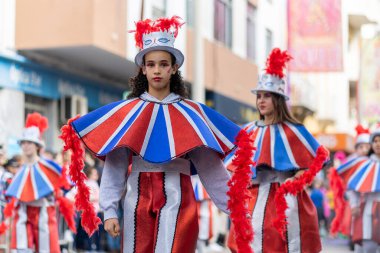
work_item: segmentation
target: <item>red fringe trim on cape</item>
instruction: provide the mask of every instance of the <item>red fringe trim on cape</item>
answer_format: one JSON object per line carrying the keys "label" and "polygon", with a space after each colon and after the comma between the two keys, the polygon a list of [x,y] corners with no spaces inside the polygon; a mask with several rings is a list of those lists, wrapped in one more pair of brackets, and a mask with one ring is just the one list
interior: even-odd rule
{"label": "red fringe trim on cape", "polygon": [[85,184],[86,176],[82,171],[84,164],[84,149],[83,145],[72,126],[71,127],[71,122],[80,117],[78,115],[68,121],[68,124],[63,126],[61,130],[61,134],[60,138],[65,142],[64,151],[70,150],[72,151],[70,168],[69,173],[71,179],[76,185],[78,190],[75,199],[75,206],[77,210],[82,211],[81,216],[81,225],[86,232],[90,237],[98,228],[99,224],[101,224],[101,220],[97,216],[94,207],[90,201],[90,191],[89,187]]}
{"label": "red fringe trim on cape", "polygon": [[235,228],[235,238],[238,252],[247,253],[254,253],[250,246],[250,243],[253,239],[254,234],[252,229],[248,207],[248,202],[251,197],[250,191],[248,190],[251,180],[251,165],[253,165],[251,158],[253,155],[253,142],[245,130],[241,130],[236,138],[237,149],[232,163],[236,169],[227,185],[231,188],[227,193],[229,197],[228,204],[228,208],[231,212],[230,216]]}
{"label": "red fringe trim on cape", "polygon": [[277,218],[273,222],[274,226],[281,235],[285,241],[285,233],[287,224],[285,211],[288,207],[285,199],[285,195],[290,194],[295,195],[303,190],[305,186],[310,184],[314,178],[316,174],[320,171],[329,154],[328,150],[321,145],[317,150],[316,155],[309,169],[303,173],[300,177],[291,181],[287,181],[282,184],[278,189],[275,195],[275,199],[276,207]]}
{"label": "red fringe trim on cape", "polygon": [[336,214],[331,224],[330,233],[333,235],[341,231],[342,222],[344,218],[344,214],[347,203],[344,199],[345,186],[342,179],[339,175],[336,170],[336,168],[331,168],[328,176],[330,184],[331,189],[333,193],[335,210]]}

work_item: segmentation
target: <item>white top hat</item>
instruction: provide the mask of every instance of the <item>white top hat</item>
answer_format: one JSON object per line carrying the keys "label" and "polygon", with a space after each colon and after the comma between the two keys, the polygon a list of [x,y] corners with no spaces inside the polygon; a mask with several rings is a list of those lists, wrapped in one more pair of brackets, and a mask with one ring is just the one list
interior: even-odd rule
{"label": "white top hat", "polygon": [[378,125],[376,129],[370,134],[370,143],[371,143],[373,142],[375,137],[378,136],[380,136],[380,125]]}
{"label": "white top hat", "polygon": [[143,58],[145,54],[152,51],[156,51],[160,50],[169,52],[175,57],[176,61],[175,63],[181,67],[184,61],[184,56],[180,50],[174,48],[175,39],[178,33],[178,28],[180,28],[183,24],[178,16],[173,16],[171,19],[167,18],[162,18],[158,19],[154,22],[148,19],[136,23],[136,27],[135,34],[136,45],[142,49],[135,57],[135,64],[141,67],[143,64]]}
{"label": "white top hat", "polygon": [[362,125],[358,124],[355,128],[355,129],[357,133],[355,141],[355,145],[363,144],[368,143],[370,143],[370,134],[369,129],[363,127]]}
{"label": "white top hat", "polygon": [[274,48],[271,52],[267,59],[265,73],[259,76],[257,87],[251,90],[255,95],[260,91],[266,91],[278,94],[282,96],[287,100],[290,98],[285,94],[285,82],[283,70],[287,62],[289,62],[292,58],[287,51],[282,51],[278,48]]}
{"label": "white top hat", "polygon": [[44,142],[42,139],[42,135],[44,131],[48,128],[48,122],[46,117],[44,117],[38,113],[31,113],[33,114],[28,114],[26,122],[26,126],[24,130],[23,129],[22,137],[18,140],[19,144],[24,141],[29,141],[35,143],[41,147],[45,146]]}

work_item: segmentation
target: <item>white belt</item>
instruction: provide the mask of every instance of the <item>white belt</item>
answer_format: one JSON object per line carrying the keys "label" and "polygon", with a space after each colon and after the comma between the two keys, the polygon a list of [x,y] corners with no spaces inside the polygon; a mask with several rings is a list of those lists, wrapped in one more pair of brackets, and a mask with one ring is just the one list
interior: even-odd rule
{"label": "white belt", "polygon": [[177,158],[169,162],[165,163],[152,163],[148,162],[137,156],[133,156],[132,159],[132,172],[163,172],[176,173],[180,173],[191,176],[190,165],[190,161],[186,159],[181,158]]}

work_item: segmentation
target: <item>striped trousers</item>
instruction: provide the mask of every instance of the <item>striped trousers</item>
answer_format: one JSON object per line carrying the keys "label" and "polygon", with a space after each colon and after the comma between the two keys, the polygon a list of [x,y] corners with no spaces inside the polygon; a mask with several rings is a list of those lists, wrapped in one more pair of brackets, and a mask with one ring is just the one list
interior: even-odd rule
{"label": "striped trousers", "polygon": [[[272,222],[276,217],[275,201],[274,197],[276,192],[279,187],[279,183],[261,183],[263,184],[253,186],[250,190],[253,197],[249,203],[249,207],[252,213],[252,225],[254,232],[254,240],[251,245],[255,253],[316,253],[321,251],[321,245],[319,233],[317,214],[315,207],[307,193],[303,191],[296,196],[287,195],[286,200],[288,207],[286,214],[288,223],[286,233],[286,240],[282,240],[281,236],[273,226]],[[234,227],[231,228],[228,240],[228,245],[232,252],[237,252],[234,237]]]}
{"label": "striped trousers", "polygon": [[198,233],[198,220],[197,207],[191,182],[190,176],[176,172],[135,172],[131,171],[127,181],[127,192],[124,203],[124,214],[123,253],[191,253],[195,252]]}
{"label": "striped trousers", "polygon": [[360,204],[360,215],[356,217],[353,217],[352,222],[352,226],[353,232],[352,237],[352,241],[360,244],[362,240],[370,240],[380,244],[380,201],[371,199],[370,199]]}
{"label": "striped trousers", "polygon": [[50,253],[60,253],[58,233],[58,227],[56,217],[56,207],[51,205],[39,206],[31,206],[21,202],[16,208],[16,214],[12,222],[11,243],[11,252],[27,252]]}

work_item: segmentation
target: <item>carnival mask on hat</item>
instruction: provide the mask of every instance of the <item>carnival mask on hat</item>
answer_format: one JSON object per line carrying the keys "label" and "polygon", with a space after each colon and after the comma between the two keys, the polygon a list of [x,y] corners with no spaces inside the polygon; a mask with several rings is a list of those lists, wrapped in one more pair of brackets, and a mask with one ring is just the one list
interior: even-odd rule
{"label": "carnival mask on hat", "polygon": [[44,132],[48,127],[48,122],[47,118],[38,113],[32,113],[27,116],[25,128],[23,132],[22,137],[19,141],[19,145],[23,141],[29,141],[35,143],[41,147],[43,147],[44,143],[42,139],[42,135]]}
{"label": "carnival mask on hat", "polygon": [[174,47],[174,41],[178,34],[178,30],[184,23],[180,21],[181,18],[177,16],[173,16],[172,18],[161,18],[154,21],[147,19],[136,23],[136,30],[130,32],[135,32],[136,46],[142,50],[135,56],[135,64],[140,67],[143,65],[143,58],[145,54],[152,51],[156,51],[160,50],[165,51],[170,53],[174,56],[179,67],[181,67],[184,61],[184,57],[181,51],[175,48]]}
{"label": "carnival mask on hat", "polygon": [[278,94],[282,96],[287,100],[290,98],[285,94],[285,83],[283,70],[287,62],[289,62],[292,58],[287,51],[282,51],[278,48],[274,48],[271,52],[267,60],[266,65],[265,73],[259,76],[258,84],[256,88],[251,91],[255,94],[259,91],[266,91]]}

